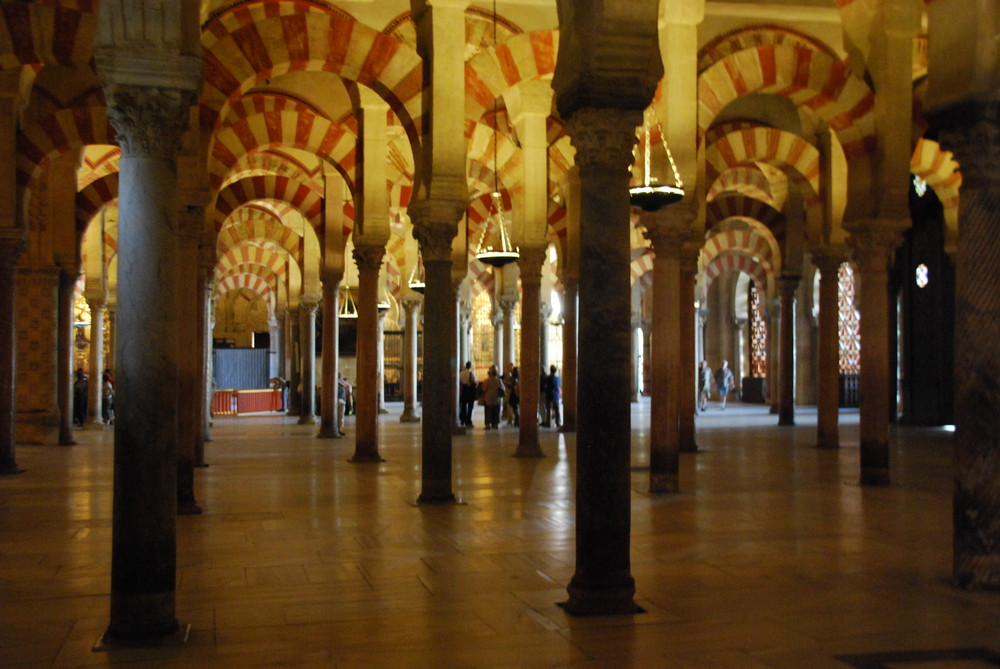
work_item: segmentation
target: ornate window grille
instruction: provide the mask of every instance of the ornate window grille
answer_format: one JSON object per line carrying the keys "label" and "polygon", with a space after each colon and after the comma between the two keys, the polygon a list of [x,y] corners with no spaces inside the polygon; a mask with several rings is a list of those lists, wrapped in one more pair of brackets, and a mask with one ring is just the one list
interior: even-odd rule
{"label": "ornate window grille", "polygon": [[860,313],[855,307],[855,278],[854,271],[848,263],[841,263],[839,270],[839,289],[838,293],[839,307],[839,329],[840,353],[839,360],[841,375],[856,375],[860,373]]}
{"label": "ornate window grille", "polygon": [[750,376],[756,378],[762,378],[767,376],[767,327],[761,305],[759,294],[754,283],[750,282],[748,292],[748,309],[750,321]]}

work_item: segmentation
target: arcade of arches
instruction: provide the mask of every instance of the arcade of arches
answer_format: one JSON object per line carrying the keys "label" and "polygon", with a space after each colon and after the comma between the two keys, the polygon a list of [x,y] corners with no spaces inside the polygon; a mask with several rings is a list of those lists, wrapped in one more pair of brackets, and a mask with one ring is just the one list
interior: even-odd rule
{"label": "arcade of arches", "polygon": [[[113,369],[117,391],[110,642],[172,635],[176,627],[173,560],[176,512],[198,512],[193,483],[209,439],[212,342],[247,347],[266,332],[273,375],[291,379],[290,411],[325,439],[338,437],[335,391],[338,372],[358,380],[352,466],[381,462],[380,384],[383,332],[401,331],[403,420],[420,421],[420,503],[451,503],[457,366],[474,356],[477,365],[516,363],[529,380],[557,361],[564,385],[565,432],[576,438],[576,565],[564,609],[577,616],[636,612],[629,560],[630,398],[650,396],[650,493],[681,492],[680,453],[696,450],[696,362],[729,360],[737,376],[736,398],[770,405],[778,426],[795,426],[797,406],[816,406],[816,447],[838,449],[840,406],[860,406],[860,485],[890,485],[890,423],[955,427],[954,580],[968,587],[1000,587],[999,320],[996,225],[1000,224],[997,6],[971,0],[737,0],[525,0],[485,3],[462,0],[38,0],[0,3],[2,173],[0,218],[0,468],[19,473],[15,444],[73,444],[71,371]],[[628,187],[649,181],[683,184],[684,198],[654,212],[629,207]],[[536,384],[523,384],[517,457],[540,457]],[[508,223],[518,261],[496,269],[474,257]],[[348,299],[357,313],[354,355],[340,355],[340,313]],[[90,383],[90,414],[100,416],[100,384]]]}

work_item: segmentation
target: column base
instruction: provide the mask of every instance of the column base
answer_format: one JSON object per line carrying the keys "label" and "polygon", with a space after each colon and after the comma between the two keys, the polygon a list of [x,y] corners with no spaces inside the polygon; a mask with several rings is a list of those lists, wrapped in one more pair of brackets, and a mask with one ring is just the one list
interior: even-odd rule
{"label": "column base", "polygon": [[185,501],[183,502],[179,501],[177,505],[177,516],[197,515],[201,515],[203,512],[202,508],[193,501]]}
{"label": "column base", "polygon": [[355,455],[347,461],[354,463],[380,463],[386,461],[377,453],[372,454],[368,453],[355,453]]}
{"label": "column base", "polygon": [[695,443],[689,444],[681,444],[679,448],[679,453],[697,453],[701,450],[699,446]]}
{"label": "column base", "polygon": [[180,625],[172,632],[161,635],[133,637],[123,637],[114,635],[109,631],[104,633],[95,644],[92,650],[96,652],[103,652],[118,649],[164,647],[173,647],[185,645],[189,640],[191,624]]}
{"label": "column base", "polygon": [[564,422],[558,430],[558,432],[563,433],[576,433],[576,428],[575,423],[573,424],[567,422],[564,417]]}
{"label": "column base", "polygon": [[537,442],[531,444],[527,444],[519,443],[513,457],[524,458],[543,458],[545,456]]}
{"label": "column base", "polygon": [[6,462],[0,463],[0,475],[13,475],[20,474],[25,472],[25,470],[20,468],[14,461],[8,461]]}
{"label": "column base", "polygon": [[649,493],[674,493],[679,492],[679,478],[677,474],[671,474],[653,473],[650,477],[650,484]]}
{"label": "column base", "polygon": [[794,417],[784,416],[779,416],[778,426],[795,426],[795,421]]}
{"label": "column base", "polygon": [[345,435],[335,428],[327,427],[321,427],[320,431],[316,434],[317,438],[339,438]]}
{"label": "column base", "polygon": [[583,587],[573,582],[568,586],[569,600],[558,604],[569,614],[575,617],[606,616],[613,615],[635,615],[645,611],[634,602],[635,590],[633,582],[615,587]]}
{"label": "column base", "polygon": [[457,436],[467,435],[467,430],[465,427],[458,425],[453,425],[451,429],[451,434]]}
{"label": "column base", "polygon": [[878,486],[882,487],[890,485],[889,471],[886,469],[876,469],[871,468],[867,469],[862,469],[859,483],[863,486]]}
{"label": "column base", "polygon": [[825,449],[834,450],[839,449],[840,447],[839,439],[836,437],[819,437],[817,444],[817,448],[827,450]]}
{"label": "column base", "polygon": [[415,502],[418,505],[434,505],[455,504],[459,503],[457,499],[453,493],[442,494],[440,495],[421,493],[417,498]]}
{"label": "column base", "polygon": [[316,424],[316,420],[315,416],[308,414],[304,414],[299,417],[297,424],[304,425],[311,425]]}
{"label": "column base", "polygon": [[405,423],[416,423],[420,422],[421,418],[416,413],[413,408],[406,408],[403,413],[400,417],[400,422]]}
{"label": "column base", "polygon": [[380,407],[377,413],[380,414],[387,414],[390,412],[384,407]]}

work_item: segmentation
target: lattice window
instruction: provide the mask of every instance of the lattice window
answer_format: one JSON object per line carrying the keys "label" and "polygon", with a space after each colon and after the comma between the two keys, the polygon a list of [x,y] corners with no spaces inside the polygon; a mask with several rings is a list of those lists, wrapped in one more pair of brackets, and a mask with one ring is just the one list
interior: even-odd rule
{"label": "lattice window", "polygon": [[767,327],[759,295],[754,283],[750,281],[748,291],[748,310],[750,322],[750,376],[756,378],[762,378],[767,376]]}
{"label": "lattice window", "polygon": [[860,313],[855,307],[855,278],[854,271],[848,263],[841,263],[839,270],[839,289],[838,293],[839,307],[840,373],[846,375],[856,375],[860,373]]}

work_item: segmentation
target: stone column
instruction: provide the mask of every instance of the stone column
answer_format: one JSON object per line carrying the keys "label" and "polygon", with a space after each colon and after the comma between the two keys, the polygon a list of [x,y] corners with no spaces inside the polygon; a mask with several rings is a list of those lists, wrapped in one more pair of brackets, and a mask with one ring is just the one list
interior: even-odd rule
{"label": "stone column", "polygon": [[563,282],[564,287],[563,322],[562,330],[563,344],[562,395],[563,423],[560,431],[566,433],[576,432],[577,362],[577,324],[578,320],[577,299],[577,280],[564,277]]}
{"label": "stone column", "polygon": [[636,127],[642,123],[641,111],[581,108],[571,116],[568,126],[580,172],[581,190],[579,313],[582,319],[579,335],[576,532],[576,570],[567,590],[570,596],[564,607],[572,615],[622,614],[635,612],[635,583],[630,571],[630,473],[631,409],[629,399],[630,312],[630,244],[628,182]]}
{"label": "stone column", "polygon": [[[427,200],[410,205],[411,217],[414,221],[414,236],[419,243],[425,269],[424,337],[427,342],[446,342],[454,336],[454,294],[451,283],[451,243],[457,233],[457,222],[465,210],[465,202],[461,200]],[[455,366],[450,345],[429,345],[424,347],[424,369],[422,439],[422,486],[418,501],[422,503],[454,502],[455,498],[452,488],[452,445],[453,407],[452,370]]]}
{"label": "stone column", "polygon": [[[194,471],[197,459],[196,444],[202,431],[202,426],[199,422],[199,386],[203,385],[201,362],[199,351],[202,341],[199,337],[199,314],[202,310],[199,271],[185,271],[177,273],[176,288],[179,318],[177,324],[178,348],[178,385],[177,455],[178,459],[177,480],[177,510],[179,515],[196,515],[203,512],[197,503],[194,487]],[[204,207],[185,202],[179,210],[179,235],[178,258],[182,267],[199,267],[199,244],[205,216]]]}
{"label": "stone column", "polygon": [[679,488],[680,418],[680,396],[687,387],[682,384],[680,371],[683,364],[681,356],[681,342],[682,338],[680,312],[688,306],[681,303],[681,246],[686,236],[684,230],[673,227],[656,215],[643,215],[647,237],[652,241],[655,252],[652,291],[653,305],[651,331],[652,340],[650,423],[650,492],[677,492]]}
{"label": "stone column", "polygon": [[[963,177],[959,215],[959,234],[956,267],[955,351],[955,412],[953,522],[953,578],[958,585],[974,590],[1000,588],[1000,465],[996,435],[1000,434],[1000,398],[997,381],[1000,377],[1000,284],[1000,241],[995,233],[1000,227],[1000,109],[995,96],[969,101],[959,114],[941,114],[946,129],[940,133],[942,146],[955,152]],[[867,343],[862,338],[862,352]]]}
{"label": "stone column", "polygon": [[[766,304],[766,318],[767,340],[766,344],[767,358],[766,399],[769,405],[771,414],[777,414],[780,395],[779,367],[780,361],[780,300],[768,300]],[[779,336],[774,336],[777,331]]]}
{"label": "stone column", "polygon": [[279,376],[279,363],[281,346],[280,341],[281,329],[276,315],[272,314],[268,321],[269,346],[268,347],[268,378],[270,379]]}
{"label": "stone column", "polygon": [[491,322],[493,326],[493,364],[497,367],[498,373],[502,372],[505,363],[504,354],[504,314],[500,305],[496,305],[491,315]]}
{"label": "stone column", "polygon": [[449,343],[451,365],[449,385],[451,389],[450,418],[453,435],[463,435],[467,433],[466,427],[460,424],[458,417],[460,412],[459,405],[460,394],[458,385],[462,362],[459,357],[461,318],[462,303],[460,299],[460,288],[463,277],[458,279],[453,271],[451,279],[452,297],[453,301],[451,312],[452,316],[451,320],[452,332]]}
{"label": "stone column", "polygon": [[201,291],[201,312],[199,316],[199,331],[201,338],[200,346],[202,385],[200,391],[202,436],[196,443],[196,467],[206,467],[204,443],[212,441],[210,428],[212,424],[212,402],[214,398],[213,365],[214,293],[214,247],[211,253],[211,262],[206,257],[207,252],[204,248],[199,267],[199,283]]}
{"label": "stone column", "polygon": [[813,260],[820,273],[818,334],[817,342],[818,378],[817,419],[817,447],[822,448],[839,448],[839,273],[839,268],[844,256],[829,249],[818,249],[813,252]]}
{"label": "stone column", "polygon": [[[499,302],[502,313],[503,325],[503,345],[502,366],[498,368],[498,374],[501,375],[505,374],[507,366],[511,364],[517,364],[515,352],[515,326],[517,299],[504,297]],[[537,343],[537,335],[535,340]]]}
{"label": "stone column", "polygon": [[319,303],[303,296],[300,300],[299,313],[299,326],[301,370],[301,381],[300,408],[298,424],[315,424],[316,350],[315,342],[316,314]]}
{"label": "stone column", "polygon": [[731,367],[734,375],[734,383],[738,399],[742,400],[742,392],[743,362],[746,356],[746,342],[745,331],[748,320],[743,318],[735,318],[733,322],[733,328],[734,348]]}
{"label": "stone column", "polygon": [[538,345],[539,343],[539,366],[540,370],[548,370],[550,363],[548,348],[550,333],[549,331],[550,323],[549,319],[552,313],[552,306],[547,302],[542,302],[540,308]]}
{"label": "stone column", "polygon": [[377,414],[387,414],[388,411],[385,405],[384,339],[384,327],[386,312],[379,310],[377,315],[376,326],[376,337],[375,341],[376,347],[376,370]]}
{"label": "stone column", "polygon": [[301,414],[302,394],[300,387],[302,362],[301,358],[300,323],[300,306],[286,308],[289,334],[288,340],[291,344],[290,358],[288,405],[286,416],[297,416]]}
{"label": "stone column", "polygon": [[471,304],[465,301],[462,301],[459,308],[459,353],[458,357],[459,365],[464,367],[464,361],[471,361],[470,339],[471,319]]}
{"label": "stone column", "polygon": [[351,462],[381,462],[378,439],[378,365],[377,361],[378,313],[378,276],[385,252],[384,247],[375,245],[355,246],[353,254],[359,273],[357,335],[357,384],[355,388],[356,410],[356,447]]}
{"label": "stone column", "polygon": [[796,293],[801,277],[788,275],[781,275],[778,280],[780,299],[780,331],[778,368],[779,372],[778,410],[780,426],[795,426],[795,311]]}
{"label": "stone column", "polygon": [[[91,341],[90,358],[91,382],[88,388],[89,395],[88,402],[92,424],[103,424],[102,412],[103,408],[103,396],[102,392],[103,378],[103,371],[106,366],[104,360],[104,328],[106,304],[105,299],[87,299],[91,314],[90,337]],[[70,356],[69,367],[72,368],[72,356]],[[72,314],[73,305],[69,307]],[[72,322],[69,327],[72,331]]]}
{"label": "stone column", "polygon": [[15,267],[17,260],[26,248],[26,243],[19,234],[0,234],[0,475],[18,474],[24,471],[16,463],[14,432],[16,360]]}
{"label": "stone column", "polygon": [[[21,320],[16,339],[18,347],[17,355],[21,366],[21,382],[16,402],[16,426],[15,437],[18,442],[45,445],[59,444],[61,412],[59,404],[59,341],[60,323],[59,296],[60,270],[52,265],[44,266],[32,263],[30,257],[22,259],[16,273],[17,288],[14,292],[21,314],[31,316]],[[25,372],[31,370],[30,376]]]}
{"label": "stone column", "polygon": [[859,387],[861,399],[860,413],[861,485],[889,485],[889,396],[891,387],[890,368],[889,334],[891,305],[888,287],[888,269],[892,255],[901,241],[901,235],[892,225],[873,222],[851,232],[849,240],[853,248],[859,277],[861,354]]}
{"label": "stone column", "polygon": [[118,132],[120,146],[117,324],[128,336],[116,350],[116,403],[113,523],[112,534],[111,614],[106,641],[152,640],[172,634],[179,628],[175,614],[176,565],[178,360],[178,322],[177,276],[179,271],[176,181],[176,156],[194,96],[184,91],[104,82],[110,120]]}
{"label": "stone column", "polygon": [[340,284],[342,277],[341,273],[326,272],[322,279],[323,297],[322,305],[323,325],[321,384],[321,416],[320,427],[317,438],[336,438],[342,436],[337,422],[338,410],[339,334],[339,298]]}
{"label": "stone column", "polygon": [[[519,439],[515,457],[543,457],[538,440],[538,410],[540,390],[539,380],[541,371],[539,337],[541,270],[545,255],[545,248],[539,246],[521,247],[518,263],[521,271],[522,304],[520,378]],[[513,302],[511,306],[505,309],[505,319],[512,321],[514,315]],[[512,332],[512,327],[506,330]]]}
{"label": "stone column", "polygon": [[403,363],[403,395],[404,409],[399,422],[408,423],[420,422],[420,418],[415,411],[417,394],[418,358],[418,335],[419,321],[418,317],[421,299],[407,297],[402,299],[402,305],[404,312]]}
{"label": "stone column", "polygon": [[680,260],[679,324],[680,328],[680,360],[678,376],[681,390],[678,401],[678,421],[679,450],[683,453],[693,453],[699,451],[696,440],[695,421],[697,391],[696,372],[698,361],[696,342],[696,326],[694,302],[695,294],[695,278],[697,271],[697,251],[693,251],[685,245],[685,251]]}
{"label": "stone column", "polygon": [[[63,445],[76,445],[73,435],[73,408],[74,404],[73,389],[74,376],[73,369],[74,324],[74,297],[76,277],[64,269],[59,270],[57,333],[57,368],[56,372],[58,401],[60,414],[58,444]],[[88,392],[92,393],[95,386],[99,387],[99,373],[91,369]],[[101,342],[93,338],[91,334],[91,351],[100,346]],[[99,414],[96,420],[100,421]]]}

